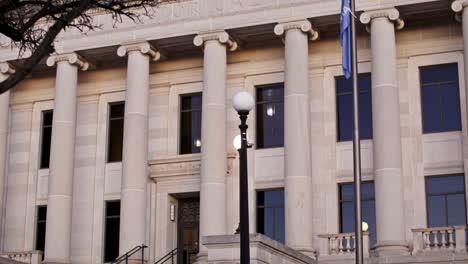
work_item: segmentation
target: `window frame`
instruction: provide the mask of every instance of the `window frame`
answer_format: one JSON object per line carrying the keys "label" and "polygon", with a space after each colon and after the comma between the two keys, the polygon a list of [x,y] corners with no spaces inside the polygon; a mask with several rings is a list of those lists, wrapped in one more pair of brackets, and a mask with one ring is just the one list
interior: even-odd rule
{"label": "window frame", "polygon": [[[461,88],[461,83],[462,79],[459,73],[460,67],[460,63],[457,61],[453,61],[449,62],[445,62],[423,65],[417,65],[419,84],[419,95],[420,107],[421,131],[424,136],[425,135],[444,133],[457,132],[462,132],[464,129],[463,118],[464,118],[462,101]],[[455,64],[457,69],[457,74],[458,80],[456,81],[457,87],[458,102],[458,106],[460,113],[460,121],[459,119],[460,129],[458,130],[450,130],[438,131],[424,132],[424,118],[425,112],[424,114],[423,93],[423,87],[431,84],[435,84],[439,85],[454,83],[454,81],[448,82],[440,82],[427,84],[423,84],[421,76],[423,68],[424,69],[436,68],[440,66],[452,65]]]}
{"label": "window frame", "polygon": [[[125,101],[115,101],[111,102],[108,102],[107,107],[107,128],[106,143],[106,147],[105,152],[106,150],[106,156],[105,158],[106,164],[113,163],[121,163],[123,158],[123,143],[124,137],[125,121]],[[122,150],[121,157],[120,161],[116,160],[117,161],[111,161],[109,160],[110,150],[110,143],[111,125],[111,121],[116,120],[121,120],[119,119],[123,120],[124,125],[122,129]],[[112,118],[111,115],[111,107],[115,105],[121,105],[119,104],[123,104],[124,108],[124,113],[122,117],[116,117]]]}
{"label": "window frame", "polygon": [[[105,200],[104,203],[104,217],[103,236],[103,240],[102,247],[103,253],[102,257],[103,263],[111,263],[115,260],[110,261],[106,261],[106,259],[107,231],[108,219],[119,219],[119,231],[120,229],[121,219],[120,215],[122,207],[121,206],[121,200],[115,199],[117,200]],[[119,204],[119,215],[109,216],[107,214],[107,210],[109,202],[110,203],[116,203],[118,202]],[[117,250],[119,250],[120,244],[119,246],[119,241],[117,241]],[[117,252],[117,259],[119,256],[119,252]],[[120,230],[119,232],[119,238],[120,236]]]}
{"label": "window frame", "polygon": [[[41,110],[40,115],[41,115],[40,124],[40,128],[39,149],[39,156],[38,160],[39,166],[39,170],[45,170],[50,168],[51,150],[52,144],[51,146],[52,141],[53,125],[53,114],[54,110],[52,109],[47,109],[45,110]],[[44,145],[44,129],[49,128],[49,126],[51,131],[50,136],[49,154],[48,152],[49,159],[47,167],[43,167],[42,161],[43,157]],[[45,115],[49,113],[52,113],[52,121],[50,125],[45,126],[44,123],[45,119]]]}
{"label": "window frame", "polygon": [[[340,79],[345,79],[345,75],[335,75],[333,79],[334,83],[335,91],[335,103],[336,137],[336,141],[337,143],[348,142],[352,141],[352,138],[348,140],[340,140],[340,125],[339,112],[338,110],[339,106],[338,102],[339,96],[350,95],[354,94],[353,93],[352,91],[347,93],[343,93],[339,94],[338,91],[337,81]],[[371,125],[370,123],[371,129],[371,137],[369,138],[362,138],[361,136],[361,140],[373,140],[374,133],[373,132],[373,117],[374,119],[372,108],[372,74],[370,71],[360,72],[358,74],[358,81],[359,83],[359,78],[362,76],[369,76],[371,83],[371,85],[368,90],[363,92],[361,91],[358,83],[358,90],[359,95],[367,93],[369,93],[371,100],[371,106],[370,104],[371,112]],[[361,107],[361,99],[359,102],[359,107]],[[352,131],[352,126],[351,129]]]}
{"label": "window frame", "polygon": [[[251,112],[255,112],[254,117],[255,115],[254,121],[255,119],[254,127],[255,125],[255,149],[262,150],[280,148],[284,148],[284,140],[285,140],[284,136],[285,126],[284,124],[286,116],[284,115],[284,111],[285,99],[284,101],[285,93],[284,95],[285,89],[285,83],[283,82],[272,82],[274,83],[264,84],[254,86],[255,101],[255,105]],[[283,107],[283,144],[280,145],[268,146],[259,147],[258,141],[259,133],[259,119],[258,117],[259,105],[263,105],[267,103],[282,103]],[[257,97],[259,89],[274,88],[279,86],[282,86],[283,94],[283,99],[281,102],[280,100],[276,101],[263,101],[259,102]]]}
{"label": "window frame", "polygon": [[[259,189],[255,190],[255,194],[256,202],[255,206],[256,210],[255,211],[256,214],[255,229],[257,233],[259,229],[258,227],[259,223],[258,215],[259,209],[265,210],[265,208],[273,208],[274,212],[279,208],[279,209],[283,208],[284,214],[283,216],[285,219],[286,215],[286,209],[285,200],[282,205],[278,205],[266,206],[265,205],[261,206],[259,205],[258,200],[258,194],[259,192],[278,191],[283,191],[283,201],[285,198],[285,190],[284,186],[279,188]],[[281,241],[277,240],[277,236],[276,227],[277,225],[275,217],[273,220],[273,225],[274,237],[269,237],[272,239],[281,243],[284,243]],[[285,224],[283,227],[285,233],[286,228]],[[268,235],[264,234],[262,234],[266,236]]]}
{"label": "window frame", "polygon": [[[468,209],[468,204],[466,198],[466,182],[465,175],[462,171],[462,173],[454,173],[446,174],[434,175],[430,175],[424,176],[424,186],[425,198],[426,220],[426,227],[430,228],[429,227],[429,204],[428,183],[428,179],[441,178],[457,176],[461,177],[463,180],[463,186],[464,192],[463,192],[465,204],[465,215],[464,213],[465,220],[465,224],[468,224],[468,215],[467,217]],[[444,196],[445,206],[446,204],[447,206],[447,196],[451,194],[462,194],[458,192],[450,192],[448,193],[443,193],[432,196],[439,196],[443,195]],[[448,224],[448,218],[448,207],[446,206],[445,208],[445,219]]]}
{"label": "window frame", "polygon": [[199,95],[201,97],[202,103],[199,110],[200,114],[200,135],[201,147],[203,144],[202,139],[202,125],[203,103],[203,92],[198,92],[182,93],[178,94],[179,103],[178,101],[178,138],[178,142],[177,147],[178,155],[184,155],[197,154],[201,153],[201,148],[200,146],[200,152],[198,152],[182,153],[182,113],[190,112],[194,112],[194,110],[193,109],[187,110],[183,110],[182,107],[182,99],[185,97],[191,97],[195,95]]}
{"label": "window frame", "polygon": [[[39,249],[38,248],[38,233],[39,224],[44,224],[44,250],[42,251],[45,251],[45,239],[47,227],[47,205],[36,205],[36,219],[35,232],[34,249],[37,250],[41,250]],[[46,216],[45,220],[39,220],[39,212],[41,208],[45,208],[45,212]]]}

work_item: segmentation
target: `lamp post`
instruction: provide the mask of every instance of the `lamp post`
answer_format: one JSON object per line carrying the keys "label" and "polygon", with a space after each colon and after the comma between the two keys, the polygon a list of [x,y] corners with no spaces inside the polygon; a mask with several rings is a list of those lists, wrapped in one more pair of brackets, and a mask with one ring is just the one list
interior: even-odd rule
{"label": "lamp post", "polygon": [[254,99],[250,93],[244,91],[236,94],[233,98],[232,102],[234,109],[238,112],[241,123],[239,126],[241,138],[240,148],[237,147],[239,152],[240,170],[239,180],[240,220],[240,264],[246,264],[250,263],[249,226],[248,190],[248,180],[247,157],[247,150],[248,146],[247,137],[247,118],[250,111],[254,106],[255,102]]}

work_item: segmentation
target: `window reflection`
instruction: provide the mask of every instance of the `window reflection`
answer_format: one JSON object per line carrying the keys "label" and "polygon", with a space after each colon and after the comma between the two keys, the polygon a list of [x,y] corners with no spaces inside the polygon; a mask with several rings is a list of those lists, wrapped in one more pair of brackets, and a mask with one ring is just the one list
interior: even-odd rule
{"label": "window reflection", "polygon": [[[353,130],[353,114],[352,79],[346,79],[343,77],[339,77],[335,79],[336,85],[337,128],[338,141],[348,141],[352,140]],[[359,100],[359,109],[360,135],[361,139],[372,139],[372,110],[371,87],[371,74],[359,74],[358,78]]]}
{"label": "window reflection", "polygon": [[282,243],[284,243],[285,239],[284,200],[284,189],[275,190],[257,191],[257,232],[265,235],[269,237]]}
{"label": "window reflection", "polygon": [[262,87],[256,89],[256,133],[257,137],[256,144],[257,148],[267,148],[282,147],[284,144],[284,89],[283,84],[275,85],[274,86]]}
{"label": "window reflection", "polygon": [[180,127],[180,154],[200,153],[202,144],[201,138],[202,98],[202,93],[196,93],[198,94],[193,94],[181,96],[181,110],[180,116],[181,120]]}

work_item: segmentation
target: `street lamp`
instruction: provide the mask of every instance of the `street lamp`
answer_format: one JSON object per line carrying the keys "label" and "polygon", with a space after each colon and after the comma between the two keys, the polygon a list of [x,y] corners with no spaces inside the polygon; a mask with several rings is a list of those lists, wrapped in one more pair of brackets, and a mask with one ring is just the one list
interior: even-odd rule
{"label": "street lamp", "polygon": [[247,158],[247,150],[248,146],[247,137],[247,118],[250,111],[254,106],[255,102],[254,99],[250,93],[244,91],[238,93],[233,97],[232,102],[234,109],[238,112],[241,122],[239,126],[241,138],[240,148],[238,149],[239,153],[240,169],[239,181],[240,219],[240,264],[246,264],[250,263],[249,226],[248,191],[248,181]]}

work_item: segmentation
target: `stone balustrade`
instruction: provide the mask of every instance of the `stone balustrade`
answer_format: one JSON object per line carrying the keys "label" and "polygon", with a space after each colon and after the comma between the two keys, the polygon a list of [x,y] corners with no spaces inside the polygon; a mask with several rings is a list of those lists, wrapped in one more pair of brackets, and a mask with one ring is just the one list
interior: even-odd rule
{"label": "stone balustrade", "polygon": [[413,255],[444,251],[449,252],[466,252],[466,226],[456,226],[454,227],[423,228],[412,229],[413,235]]}
{"label": "stone balustrade", "polygon": [[0,256],[9,259],[19,262],[23,263],[36,264],[41,264],[42,262],[43,251],[38,251],[34,250],[36,251],[32,251],[12,252],[8,252],[0,253]]}
{"label": "stone balustrade", "polygon": [[[354,256],[356,238],[355,237],[355,233],[340,233],[336,234],[322,234],[318,236],[321,238],[320,247],[320,256]],[[369,233],[365,232],[363,235],[363,251],[364,257],[369,257],[370,246]]]}

